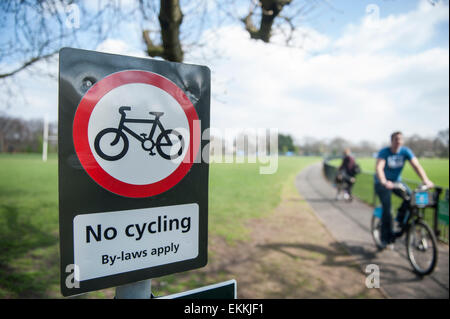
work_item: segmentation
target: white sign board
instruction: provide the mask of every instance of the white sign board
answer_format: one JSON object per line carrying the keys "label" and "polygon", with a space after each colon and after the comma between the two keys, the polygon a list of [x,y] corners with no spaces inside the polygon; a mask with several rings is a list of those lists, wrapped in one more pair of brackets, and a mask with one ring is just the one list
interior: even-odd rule
{"label": "white sign board", "polygon": [[149,208],[101,213],[77,215],[74,219],[74,251],[75,263],[78,267],[75,272],[75,279],[80,281],[132,271],[196,258],[198,253],[199,208],[197,204],[187,204],[164,207]]}

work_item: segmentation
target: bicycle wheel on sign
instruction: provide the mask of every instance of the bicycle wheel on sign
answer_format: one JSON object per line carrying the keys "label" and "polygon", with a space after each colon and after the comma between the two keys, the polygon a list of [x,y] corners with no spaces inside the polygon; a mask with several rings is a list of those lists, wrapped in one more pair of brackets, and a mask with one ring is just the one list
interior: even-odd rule
{"label": "bicycle wheel on sign", "polygon": [[112,161],[118,160],[122,158],[128,151],[129,143],[128,139],[125,134],[125,133],[116,128],[106,128],[98,133],[96,137],[94,142],[94,146],[95,150],[99,156],[105,160]]}
{"label": "bicycle wheel on sign", "polygon": [[172,160],[178,158],[182,153],[184,149],[184,140],[182,135],[174,129],[163,130],[156,140],[156,149],[160,156],[168,160]]}
{"label": "bicycle wheel on sign", "polygon": [[438,255],[437,240],[431,229],[424,221],[420,220],[411,224],[408,230],[407,237],[407,254],[410,262],[416,273],[420,275],[426,275],[431,273],[434,269],[437,263]]}

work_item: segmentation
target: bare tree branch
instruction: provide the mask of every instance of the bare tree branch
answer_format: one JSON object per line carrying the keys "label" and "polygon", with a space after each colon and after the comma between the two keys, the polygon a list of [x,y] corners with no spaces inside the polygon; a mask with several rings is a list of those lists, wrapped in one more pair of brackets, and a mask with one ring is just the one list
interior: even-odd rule
{"label": "bare tree branch", "polygon": [[0,79],[15,75],[17,73],[25,69],[38,61],[46,59],[54,55],[58,52],[58,50],[51,53],[45,55],[39,56],[34,57],[24,63],[19,67],[11,71],[6,73],[0,74]]}
{"label": "bare tree branch", "polygon": [[143,30],[143,38],[147,48],[147,54],[152,57],[162,57],[164,54],[164,49],[162,45],[154,45],[153,42],[150,37],[150,30]]}
{"label": "bare tree branch", "polygon": [[254,12],[252,9],[247,16],[242,19],[248,32],[253,39],[259,39],[267,43],[270,42],[271,33],[273,24],[275,20],[285,6],[290,4],[292,0],[261,0],[256,4],[261,8],[262,14],[258,28],[253,24],[252,19]]}

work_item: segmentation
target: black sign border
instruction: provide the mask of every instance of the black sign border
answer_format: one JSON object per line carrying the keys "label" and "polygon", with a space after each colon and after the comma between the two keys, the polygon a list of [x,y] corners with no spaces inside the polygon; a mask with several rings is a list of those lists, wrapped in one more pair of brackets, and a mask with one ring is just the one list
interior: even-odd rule
{"label": "black sign border", "polygon": [[[145,58],[141,58],[70,48],[62,48],[59,53],[58,136],[58,167],[60,251],[61,263],[60,271],[61,289],[63,296],[70,296],[121,285],[203,267],[207,264],[208,220],[208,192],[209,158],[205,159],[203,155],[208,156],[209,136],[204,136],[196,159],[187,175],[176,185],[167,191],[149,198],[127,198],[108,191],[92,180],[81,165],[75,152],[72,135],[72,126],[77,107],[83,96],[93,84],[112,73],[128,70],[143,70],[160,74],[173,82],[184,91],[194,106],[201,123],[201,132],[210,127],[210,70],[205,66],[177,63]],[[199,253],[197,258],[179,262],[78,282],[79,287],[67,288],[66,281],[74,272],[66,272],[66,266],[74,264],[73,227],[73,219],[76,215],[153,207],[171,206],[196,202],[199,206]]]}

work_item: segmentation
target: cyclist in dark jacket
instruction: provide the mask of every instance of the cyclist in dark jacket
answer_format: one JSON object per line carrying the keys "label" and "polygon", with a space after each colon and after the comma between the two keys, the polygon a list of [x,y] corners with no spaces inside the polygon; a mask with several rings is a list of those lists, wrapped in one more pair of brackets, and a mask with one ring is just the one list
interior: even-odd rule
{"label": "cyclist in dark jacket", "polygon": [[355,165],[355,161],[353,157],[350,155],[351,153],[350,149],[348,147],[344,152],[344,157],[341,166],[339,167],[339,171],[343,171],[348,175],[354,177],[355,174],[354,174],[353,170]]}

